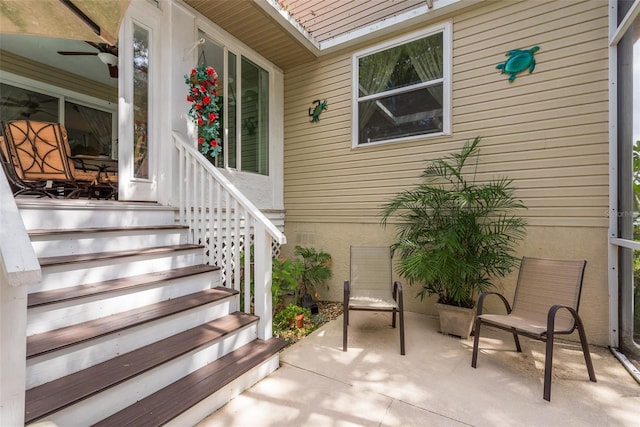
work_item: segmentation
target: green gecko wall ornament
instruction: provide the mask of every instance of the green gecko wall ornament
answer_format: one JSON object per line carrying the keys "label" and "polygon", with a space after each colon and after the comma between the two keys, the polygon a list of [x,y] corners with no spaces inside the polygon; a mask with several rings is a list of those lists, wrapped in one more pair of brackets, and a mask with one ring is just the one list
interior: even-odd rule
{"label": "green gecko wall ornament", "polygon": [[538,51],[541,47],[535,46],[527,50],[521,50],[517,49],[508,51],[505,55],[510,57],[503,63],[497,65],[496,68],[502,70],[501,74],[505,73],[509,75],[509,81],[511,82],[515,80],[517,74],[529,68],[529,73],[533,73],[536,63],[534,53]]}
{"label": "green gecko wall ornament", "polygon": [[320,114],[325,110],[328,110],[327,103],[326,99],[322,101],[318,100],[314,100],[313,103],[317,105],[316,106],[311,108],[309,108],[309,116],[312,117],[311,123],[312,122],[318,122]]}

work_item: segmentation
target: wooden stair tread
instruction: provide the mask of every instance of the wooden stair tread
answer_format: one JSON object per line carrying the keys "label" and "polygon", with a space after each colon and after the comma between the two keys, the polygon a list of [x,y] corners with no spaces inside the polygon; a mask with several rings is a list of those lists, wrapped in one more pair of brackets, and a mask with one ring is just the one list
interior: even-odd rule
{"label": "wooden stair tread", "polygon": [[26,423],[33,422],[45,416],[125,381],[206,344],[223,337],[252,323],[257,322],[258,317],[248,314],[236,312],[231,314],[164,339],[149,345],[106,361],[88,368],[31,389],[26,391]]}
{"label": "wooden stair tread", "polygon": [[188,226],[175,224],[177,225],[163,225],[141,226],[106,227],[81,228],[71,229],[34,229],[28,230],[28,234],[30,237],[43,236],[52,236],[66,234],[99,233],[102,232],[117,232],[121,231],[125,232],[146,231],[180,230],[184,230],[188,229]]}
{"label": "wooden stair tread", "polygon": [[143,255],[155,255],[174,252],[182,250],[199,249],[205,248],[201,245],[189,244],[182,244],[178,245],[173,245],[153,247],[142,249],[135,249],[119,251],[113,251],[93,253],[86,253],[60,256],[44,257],[38,259],[41,267],[44,267],[71,263],[96,261]]}
{"label": "wooden stair tread", "polygon": [[33,307],[76,299],[89,296],[107,293],[129,288],[148,285],[165,281],[218,270],[220,268],[207,265],[192,266],[134,276],[120,278],[99,282],[52,290],[33,293],[28,295],[27,307]]}
{"label": "wooden stair tread", "polygon": [[256,340],[186,376],[153,394],[139,401],[117,413],[95,424],[94,427],[125,426],[147,427],[161,426],[187,410],[191,407],[274,355],[286,346],[286,342],[276,338],[272,338],[267,341]]}
{"label": "wooden stair tread", "polygon": [[148,322],[226,298],[238,292],[226,288],[219,287],[164,301],[121,313],[114,314],[82,323],[34,335],[27,337],[27,359],[66,347],[101,336]]}

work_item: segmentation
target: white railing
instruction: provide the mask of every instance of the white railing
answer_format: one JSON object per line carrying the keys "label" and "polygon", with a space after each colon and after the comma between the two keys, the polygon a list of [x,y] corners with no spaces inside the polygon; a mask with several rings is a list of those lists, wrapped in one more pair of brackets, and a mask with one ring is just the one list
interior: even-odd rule
{"label": "white railing", "polygon": [[173,133],[174,142],[179,154],[179,215],[181,224],[189,226],[192,243],[204,245],[208,264],[221,268],[223,286],[240,291],[241,309],[247,313],[252,312],[259,317],[258,338],[269,339],[272,333],[272,301],[271,297],[272,261],[274,248],[286,243],[286,238],[282,232],[218,170],[179,134]]}
{"label": "white railing", "polygon": [[5,175],[0,166],[0,298],[1,302],[0,317],[0,405],[0,419],[3,425],[24,425],[24,419],[26,367],[25,368],[26,350],[27,290],[27,285],[41,281],[41,269]]}

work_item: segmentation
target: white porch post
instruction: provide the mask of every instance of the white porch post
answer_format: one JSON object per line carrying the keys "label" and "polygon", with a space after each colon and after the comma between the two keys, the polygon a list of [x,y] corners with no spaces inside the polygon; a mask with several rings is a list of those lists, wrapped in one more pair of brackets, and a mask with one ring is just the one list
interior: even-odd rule
{"label": "white porch post", "polygon": [[0,216],[2,223],[0,230],[0,426],[24,426],[26,374],[26,334],[27,312],[27,285],[39,282],[41,278],[41,269],[13,197],[12,192],[4,175],[0,171]]}
{"label": "white porch post", "polygon": [[272,334],[272,298],[271,287],[272,281],[271,260],[272,256],[271,243],[271,237],[262,224],[256,222],[254,232],[255,291],[255,314],[260,317],[258,328],[258,338],[265,340],[271,338]]}

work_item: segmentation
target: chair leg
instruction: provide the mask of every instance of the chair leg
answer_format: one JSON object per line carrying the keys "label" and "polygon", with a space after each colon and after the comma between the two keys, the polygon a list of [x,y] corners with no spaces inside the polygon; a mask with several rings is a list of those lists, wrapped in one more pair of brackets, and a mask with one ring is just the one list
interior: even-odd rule
{"label": "chair leg", "polygon": [[579,333],[582,349],[590,380],[593,382],[597,382],[595,373],[590,355],[590,353],[583,324],[577,313],[574,316]]}
{"label": "chair leg", "polygon": [[404,311],[401,303],[401,307],[399,311],[400,335],[400,341],[401,355],[405,355],[405,346],[404,315]]}
{"label": "chair leg", "polygon": [[514,338],[514,341],[516,346],[517,352],[522,352],[521,346],[520,344],[518,335],[515,329],[516,328],[512,329],[512,333]]}
{"label": "chair leg", "polygon": [[474,368],[478,367],[477,366],[477,360],[478,352],[479,340],[481,325],[481,319],[478,317],[476,317],[476,321],[474,333],[474,344],[473,348],[471,366]]}
{"label": "chair leg", "polygon": [[350,285],[348,281],[344,281],[343,304],[343,351],[347,352],[347,340],[349,317],[349,307],[350,289]]}
{"label": "chair leg", "polygon": [[343,311],[343,351],[347,352],[347,344],[348,324],[349,311],[348,308]]}
{"label": "chair leg", "polygon": [[545,360],[544,379],[543,399],[550,402],[551,384],[552,371],[553,359],[553,347],[554,333],[552,329],[547,335],[546,346]]}
{"label": "chair leg", "polygon": [[392,311],[392,328],[396,328],[396,315],[397,311],[398,310],[394,309]]}

